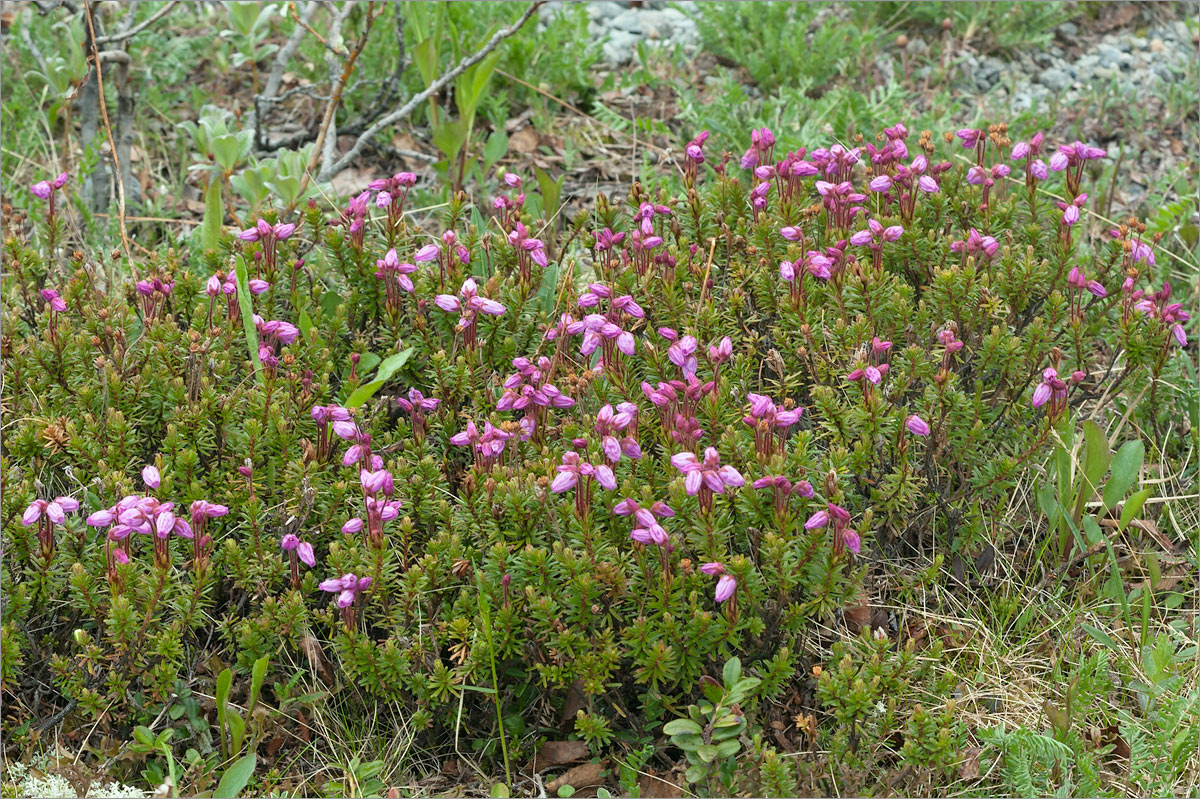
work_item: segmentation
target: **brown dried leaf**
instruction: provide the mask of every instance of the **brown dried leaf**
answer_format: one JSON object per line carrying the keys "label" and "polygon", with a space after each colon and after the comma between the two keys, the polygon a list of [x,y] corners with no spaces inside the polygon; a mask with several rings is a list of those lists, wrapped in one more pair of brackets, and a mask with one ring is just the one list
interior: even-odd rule
{"label": "brown dried leaf", "polygon": [[536,152],[540,142],[540,137],[536,131],[531,126],[527,126],[510,135],[509,140],[509,145],[510,151],[523,155],[527,155]]}
{"label": "brown dried leaf", "polygon": [[976,746],[968,748],[962,752],[963,760],[960,770],[960,778],[964,780],[970,780],[978,778],[980,774],[980,767],[979,756],[982,748]]}
{"label": "brown dried leaf", "polygon": [[356,195],[364,190],[371,181],[377,177],[374,169],[368,168],[349,168],[335,175],[330,182],[336,194],[340,196]]}
{"label": "brown dried leaf", "polygon": [[582,679],[577,679],[568,687],[565,701],[559,717],[560,728],[565,731],[572,730],[577,713],[586,706],[586,698],[583,691],[583,683]]}
{"label": "brown dried leaf", "polygon": [[643,773],[639,779],[640,795],[646,799],[678,799],[685,795],[684,790],[674,782],[665,779],[669,774],[658,775],[654,773]]}
{"label": "brown dried leaf", "polygon": [[564,785],[569,785],[577,790],[588,787],[600,785],[603,783],[604,771],[603,763],[586,763],[570,769],[562,775],[546,785],[547,792],[555,792]]}
{"label": "brown dried leaf", "polygon": [[843,617],[847,628],[851,633],[856,635],[866,626],[870,623],[872,611],[870,606],[865,597],[861,595],[843,610]]}
{"label": "brown dried leaf", "polygon": [[309,634],[301,637],[300,645],[308,660],[310,667],[314,672],[318,672],[327,684],[333,684],[333,677],[329,664],[317,639]]}
{"label": "brown dried leaf", "polygon": [[582,741],[546,741],[538,751],[535,758],[535,771],[540,771],[550,768],[580,761],[585,759],[591,754],[586,743]]}

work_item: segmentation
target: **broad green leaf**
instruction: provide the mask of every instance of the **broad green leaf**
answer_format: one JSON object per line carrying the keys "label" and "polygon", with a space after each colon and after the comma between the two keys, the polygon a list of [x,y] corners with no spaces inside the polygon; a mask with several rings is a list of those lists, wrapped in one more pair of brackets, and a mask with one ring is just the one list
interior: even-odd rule
{"label": "broad green leaf", "polygon": [[302,336],[306,343],[311,340],[311,333],[313,329],[313,323],[309,315],[306,310],[301,309],[298,320],[298,326],[301,332]]}
{"label": "broad green leaf", "polygon": [[554,216],[558,212],[562,185],[561,180],[555,181],[541,168],[535,167],[534,172],[536,181],[543,200],[543,212],[548,219]]}
{"label": "broad green leaf", "polygon": [[246,722],[239,712],[233,711],[227,712],[227,720],[231,735],[232,743],[231,754],[235,754],[241,750],[245,730]]}
{"label": "broad green leaf", "polygon": [[371,382],[360,386],[352,392],[344,405],[348,408],[355,408],[359,407],[373,396],[399,368],[403,366],[411,356],[413,349],[408,348],[398,353],[394,354],[383,361]]}
{"label": "broad green leaf", "polygon": [[511,796],[511,791],[505,783],[498,783],[493,785],[490,792],[491,799],[509,799]]}
{"label": "broad green leaf", "polygon": [[230,133],[216,138],[212,142],[215,157],[219,166],[226,172],[231,171],[237,163],[241,148],[238,138]]}
{"label": "broad green leaf", "polygon": [[253,775],[256,765],[256,754],[252,752],[236,760],[223,774],[212,796],[234,799],[244,789]]}
{"label": "broad green leaf", "polygon": [[378,369],[374,377],[375,380],[387,380],[408,361],[413,352],[413,348],[407,348],[404,350],[394,354],[383,360]]}
{"label": "broad green leaf", "polygon": [[1116,654],[1123,650],[1105,631],[1085,623],[1081,625],[1085,632],[1096,641],[1112,650]]}
{"label": "broad green leaf", "polygon": [[1109,448],[1109,439],[1101,427],[1091,420],[1087,420],[1084,424],[1084,475],[1089,483],[1087,487],[1094,491],[1099,488],[1100,479],[1108,469],[1113,454]]}
{"label": "broad green leaf", "polygon": [[1145,448],[1144,443],[1140,440],[1132,440],[1124,444],[1117,452],[1111,461],[1111,474],[1108,482],[1103,491],[1103,502],[1106,510],[1114,507],[1125,495],[1135,482],[1144,460]]}
{"label": "broad green leaf", "polygon": [[205,209],[201,229],[201,248],[214,251],[219,247],[222,229],[223,213],[223,207],[220,181],[211,175],[205,193]]}
{"label": "broad green leaf", "polygon": [[364,377],[372,371],[381,361],[380,356],[372,352],[366,352],[361,355],[357,368],[357,374]]}
{"label": "broad green leaf", "polygon": [[678,734],[701,734],[702,730],[701,726],[695,722],[688,719],[674,719],[663,726],[663,734],[670,736]]}
{"label": "broad green leaf", "polygon": [[490,169],[491,166],[496,163],[507,153],[509,142],[507,134],[503,130],[499,129],[492,132],[485,143],[483,150],[483,155],[486,169]]}
{"label": "broad green leaf", "polygon": [[740,678],[741,674],[741,663],[739,658],[735,657],[728,660],[724,666],[722,675],[724,684],[727,689],[732,689]]}
{"label": "broad green leaf", "polygon": [[740,750],[741,746],[739,740],[726,740],[717,745],[717,756],[723,759],[734,755]]}
{"label": "broad green leaf", "polygon": [[337,309],[341,303],[342,299],[341,295],[337,292],[332,290],[327,290],[322,295],[318,303],[326,317],[333,317],[337,314]]}
{"label": "broad green leaf", "polygon": [[707,768],[697,764],[689,767],[685,772],[685,779],[690,783],[696,783],[703,779],[707,773]]}
{"label": "broad green leaf", "polygon": [[258,337],[253,318],[254,313],[248,284],[246,267],[243,259],[239,258],[235,262],[235,269],[237,284],[237,297],[241,314],[246,345],[255,374],[260,384],[263,380],[262,369],[258,349]]}
{"label": "broad green leaf", "polygon": [[247,707],[247,715],[250,716],[257,703],[262,684],[265,677],[269,661],[269,657],[265,655],[254,662],[252,669],[251,684]]}
{"label": "broad green leaf", "polygon": [[557,796],[563,799],[570,799],[575,793],[575,788],[569,784],[560,786],[557,791]]}
{"label": "broad green leaf", "polygon": [[435,80],[438,63],[437,43],[435,37],[431,36],[417,43],[412,49],[412,58],[418,69],[426,86],[428,86]]}
{"label": "broad green leaf", "polygon": [[1123,532],[1128,525],[1138,516],[1145,502],[1151,495],[1153,489],[1143,489],[1130,496],[1123,505],[1118,529],[1118,533]]}
{"label": "broad green leaf", "polygon": [[1050,520],[1052,528],[1057,526],[1057,521],[1062,512],[1054,486],[1050,484],[1044,484],[1037,492],[1037,498],[1039,507],[1045,516]]}
{"label": "broad green leaf", "polygon": [[709,744],[698,746],[695,752],[704,763],[711,763],[718,755],[718,749],[716,746]]}
{"label": "broad green leaf", "polygon": [[452,167],[467,139],[469,124],[468,120],[461,118],[443,122],[434,129],[432,138],[435,145],[446,156],[448,163],[448,167]]}
{"label": "broad green leaf", "polygon": [[148,747],[153,746],[155,742],[155,737],[148,727],[138,725],[134,730],[133,734],[134,738],[138,743]]}
{"label": "broad green leaf", "polygon": [[225,714],[232,682],[232,673],[230,669],[226,668],[218,675],[215,693],[215,702],[218,715],[223,718]]}
{"label": "broad green leaf", "polygon": [[1093,516],[1087,514],[1082,521],[1082,525],[1086,540],[1089,545],[1095,544],[1102,540],[1104,536],[1100,527]]}

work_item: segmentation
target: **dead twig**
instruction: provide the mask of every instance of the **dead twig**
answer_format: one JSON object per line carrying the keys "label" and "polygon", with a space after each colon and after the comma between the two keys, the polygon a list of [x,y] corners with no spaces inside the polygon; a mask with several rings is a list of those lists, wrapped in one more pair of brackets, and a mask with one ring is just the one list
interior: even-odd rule
{"label": "dead twig", "polygon": [[[283,75],[287,65],[298,49],[305,33],[309,28],[308,24],[320,5],[314,0],[310,0],[304,4],[303,9],[299,14],[300,25],[295,28],[287,41],[278,52],[261,95],[256,101],[260,99],[265,101],[275,98],[281,87]],[[294,13],[295,4],[291,3],[288,8]]]}
{"label": "dead twig", "polygon": [[[317,39],[323,46],[332,53],[340,58],[347,58],[350,54],[330,43],[328,39],[315,30],[307,20],[300,17],[296,11],[296,3],[289,3],[289,12],[294,20]],[[343,19],[348,15],[348,11],[340,17]],[[352,7],[349,3],[345,7]],[[332,35],[331,38],[337,38]]]}
{"label": "dead twig", "polygon": [[[353,71],[355,63],[366,46],[373,23],[378,14],[372,12],[376,3],[372,2],[368,5],[367,18],[363,32],[353,49],[345,59],[340,76],[336,79],[330,101],[327,105],[319,132],[300,185],[301,195],[311,182],[313,171],[324,154],[329,158],[323,162],[321,173],[323,175],[336,143],[336,129],[334,125],[337,109],[340,104],[345,87]],[[335,19],[334,31],[340,34],[340,26],[346,15],[342,15]],[[327,153],[325,143],[332,128],[334,132]],[[330,60],[331,71],[337,65]],[[290,206],[286,213],[290,213],[295,208]]]}
{"label": "dead twig", "polygon": [[113,162],[115,183],[117,188],[119,229],[124,253],[129,267],[136,279],[137,272],[131,254],[125,219],[125,195],[118,150],[114,139],[105,101],[103,86],[102,60],[97,45],[93,20],[94,10],[90,1],[85,0],[84,16],[87,22],[98,91],[98,103],[110,149],[110,155]]}
{"label": "dead twig", "polygon": [[[96,40],[96,44],[101,45],[114,44],[132,38],[168,13],[178,4],[179,0],[171,0],[151,16],[141,23],[127,30],[108,36],[103,36]],[[134,13],[131,8],[130,13]]]}
{"label": "dead twig", "polygon": [[322,179],[330,178],[346,168],[361,152],[366,143],[383,129],[405,118],[430,97],[439,92],[467,69],[486,58],[501,42],[518,32],[534,13],[547,0],[536,0],[525,11],[517,21],[494,34],[481,48],[471,55],[463,58],[456,66],[437,78],[423,91],[413,96],[401,107],[376,121],[360,134],[352,147],[340,158],[331,164],[326,163],[322,170]]}

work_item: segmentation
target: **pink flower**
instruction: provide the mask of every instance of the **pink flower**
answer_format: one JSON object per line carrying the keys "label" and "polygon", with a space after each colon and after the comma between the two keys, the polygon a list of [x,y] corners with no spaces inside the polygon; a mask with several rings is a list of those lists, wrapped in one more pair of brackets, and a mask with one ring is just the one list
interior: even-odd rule
{"label": "pink flower", "polygon": [[905,421],[905,426],[908,431],[917,436],[929,436],[931,431],[929,425],[920,417],[916,415],[909,415]]}
{"label": "pink flower", "polygon": [[694,453],[687,451],[678,453],[671,457],[671,462],[685,477],[685,488],[690,496],[701,495],[701,506],[707,509],[711,508],[712,495],[724,493],[725,489],[744,486],[745,480],[738,470],[729,465],[721,466],[719,454],[715,448],[707,447],[702,462]]}
{"label": "pink flower", "polygon": [[78,500],[68,497],[59,497],[51,501],[41,500],[35,500],[22,515],[22,525],[31,526],[44,517],[54,524],[65,524],[65,514],[75,512],[79,506]]}
{"label": "pink flower", "polygon": [[319,585],[320,590],[337,594],[336,603],[338,607],[344,609],[350,607],[355,601],[359,594],[369,588],[372,582],[372,577],[365,577],[359,578],[352,573],[348,573],[339,578],[332,578],[322,581]]}
{"label": "pink flower", "polygon": [[52,310],[56,312],[63,312],[67,310],[67,305],[58,292],[52,289],[44,289],[39,293],[42,297],[49,305]]}
{"label": "pink flower", "polygon": [[285,534],[281,540],[281,547],[284,551],[291,552],[295,552],[299,560],[311,568],[315,567],[316,563],[313,547],[310,543],[302,541],[294,534]]}
{"label": "pink flower", "polygon": [[430,243],[420,248],[412,259],[417,262],[423,262],[436,260],[440,253],[440,248],[435,244]]}
{"label": "pink flower", "polygon": [[160,474],[157,468],[153,465],[147,465],[142,471],[142,478],[146,486],[151,489],[155,489],[159,488],[161,480]]}

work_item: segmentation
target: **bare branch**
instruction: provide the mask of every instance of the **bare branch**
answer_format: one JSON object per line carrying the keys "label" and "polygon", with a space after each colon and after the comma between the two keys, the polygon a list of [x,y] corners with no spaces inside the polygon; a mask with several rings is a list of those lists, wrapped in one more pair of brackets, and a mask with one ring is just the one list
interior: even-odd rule
{"label": "bare branch", "polygon": [[266,100],[276,97],[281,87],[282,77],[287,65],[298,49],[307,30],[306,26],[318,9],[320,4],[312,0],[304,4],[300,17],[304,24],[296,26],[288,40],[278,52],[262,94],[262,99]]}
{"label": "bare branch", "polygon": [[179,0],[171,0],[150,17],[141,23],[128,30],[117,33],[110,36],[102,37],[96,41],[98,45],[107,45],[123,41],[132,38],[168,13],[178,4]]}
{"label": "bare branch", "polygon": [[531,4],[517,21],[493,35],[483,47],[473,54],[464,58],[452,69],[440,76],[423,91],[415,95],[400,108],[376,121],[359,136],[349,151],[331,165],[326,163],[322,171],[321,179],[326,180],[346,168],[360,153],[368,141],[383,129],[405,118],[430,97],[440,91],[463,72],[486,57],[505,39],[510,37],[520,29],[546,0],[537,0]]}
{"label": "bare branch", "polygon": [[110,152],[113,162],[118,200],[119,229],[126,261],[136,278],[136,268],[132,260],[125,219],[126,208],[124,187],[118,149],[114,139],[104,96],[101,58],[97,46],[94,27],[94,10],[90,2],[85,0],[85,10],[84,15],[87,22],[97,85],[100,110],[110,148]]}

